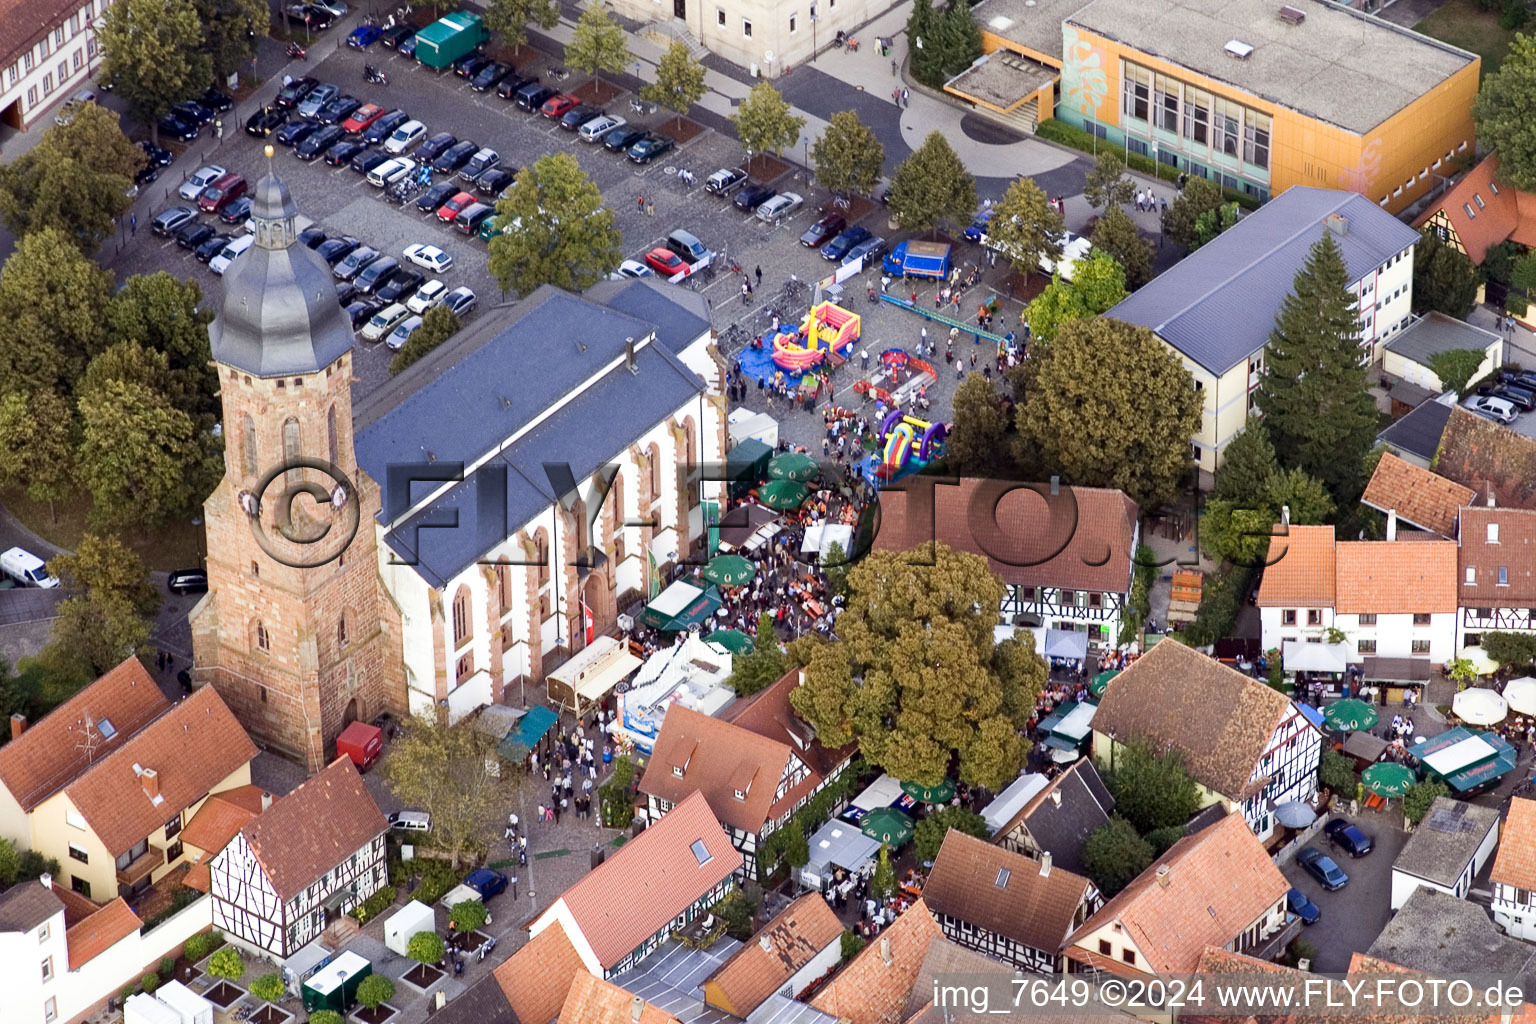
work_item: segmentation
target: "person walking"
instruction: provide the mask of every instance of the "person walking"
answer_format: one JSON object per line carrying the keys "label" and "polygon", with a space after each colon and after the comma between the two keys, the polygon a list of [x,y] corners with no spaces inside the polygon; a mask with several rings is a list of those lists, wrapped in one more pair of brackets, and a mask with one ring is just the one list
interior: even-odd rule
{"label": "person walking", "polygon": [[866,371],[869,367],[869,353],[867,348],[862,350],[860,354],[861,364],[861,369]]}
{"label": "person walking", "polygon": [[136,213],[130,215],[130,222],[131,234],[136,235],[137,218]]}
{"label": "person walking", "polygon": [[644,212],[646,207],[646,201],[643,195],[637,195],[637,205],[639,212]]}
{"label": "person walking", "polygon": [[755,267],[755,278],[757,286],[760,287],[761,285],[763,274],[760,265]]}
{"label": "person walking", "polygon": [[891,61],[891,69],[893,77],[896,77],[899,73],[899,64],[897,60],[893,58]]}
{"label": "person walking", "polygon": [[745,305],[749,303],[750,285],[745,281],[743,281],[740,292],[742,304]]}
{"label": "person walking", "polygon": [[910,96],[908,88],[902,88],[901,93],[901,104],[904,108],[909,107],[909,98]]}

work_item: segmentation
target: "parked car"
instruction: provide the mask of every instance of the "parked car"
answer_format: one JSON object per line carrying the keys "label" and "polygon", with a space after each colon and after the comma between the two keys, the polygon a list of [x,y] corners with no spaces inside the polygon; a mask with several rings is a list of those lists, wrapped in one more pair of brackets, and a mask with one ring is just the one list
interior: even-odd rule
{"label": "parked car", "polygon": [[381,339],[412,314],[403,304],[395,303],[386,306],[373,315],[361,331],[362,337],[366,340],[376,341]]}
{"label": "parked car", "polygon": [[363,106],[363,102],[356,97],[347,95],[337,97],[324,105],[316,115],[316,119],[327,125],[337,125],[345,121],[356,111]]}
{"label": "parked car", "polygon": [[334,265],[333,276],[339,280],[351,280],[372,261],[381,258],[381,254],[371,247],[359,245],[343,259]]}
{"label": "parked car", "polygon": [[454,226],[465,234],[473,236],[478,232],[485,222],[495,215],[494,207],[486,203],[475,202],[460,212],[454,219]]}
{"label": "parked car", "polygon": [[375,294],[401,267],[399,261],[393,257],[382,255],[370,262],[354,276],[360,294]]}
{"label": "parked car", "polygon": [[174,155],[170,150],[154,145],[146,140],[138,143],[138,147],[143,153],[149,163],[162,168],[169,166],[175,159]]}
{"label": "parked car", "polygon": [[373,294],[387,302],[403,301],[412,294],[428,279],[423,271],[410,267],[402,266],[393,272],[385,283],[379,286]]}
{"label": "parked car", "polygon": [[581,104],[565,113],[560,119],[560,126],[563,130],[575,132],[590,122],[606,116],[606,112],[597,107]]}
{"label": "parked car", "polygon": [[197,213],[194,207],[187,206],[175,206],[163,211],[155,217],[151,223],[151,230],[157,237],[170,238],[188,222],[196,219]]}
{"label": "parked car", "polygon": [[421,143],[416,154],[418,159],[424,161],[434,161],[450,148],[459,142],[457,137],[448,132],[440,132],[431,136]]}
{"label": "parked car", "polygon": [[417,44],[417,35],[414,33],[402,39],[399,44],[397,49],[401,56],[409,58],[414,57]]}
{"label": "parked car", "polygon": [[420,143],[426,136],[426,127],[422,122],[415,120],[407,120],[394,128],[384,143],[385,151],[394,154],[403,153]]}
{"label": "parked car", "polygon": [[516,170],[509,168],[497,167],[485,172],[478,177],[475,183],[477,193],[494,199],[515,182],[517,174]]}
{"label": "parked car", "polygon": [[423,832],[431,830],[431,817],[430,812],[413,810],[403,810],[389,813],[387,819],[391,830],[410,832],[410,831]]}
{"label": "parked car", "polygon": [[374,315],[385,307],[383,302],[376,298],[363,297],[354,299],[346,305],[346,311],[354,331],[358,331],[371,320]]}
{"label": "parked car", "polygon": [[85,105],[96,102],[96,93],[92,90],[87,88],[80,90],[65,102],[55,117],[55,124],[62,126],[72,123],[77,110]]}
{"label": "parked car", "polygon": [[499,153],[493,149],[486,147],[477,151],[464,165],[459,174],[461,181],[468,183],[474,181],[483,173],[499,165],[500,159]]}
{"label": "parked car", "polygon": [[368,103],[360,106],[339,123],[348,135],[357,135],[363,132],[386,113],[386,109],[378,104]]}
{"label": "parked car", "polygon": [[710,175],[706,182],[705,189],[710,193],[723,196],[744,185],[748,179],[748,172],[743,168],[722,168]]}
{"label": "parked car", "polygon": [[425,282],[406,300],[405,304],[412,313],[423,314],[443,301],[449,291],[448,286],[439,279],[433,279]]}
{"label": "parked car", "polygon": [[490,58],[478,53],[471,53],[457,61],[453,66],[453,73],[458,77],[470,81],[492,62]]}
{"label": "parked car", "polygon": [[1529,412],[1536,408],[1536,393],[1530,390],[1515,384],[1500,384],[1479,387],[1477,393],[1481,395],[1488,395],[1505,400],[1522,411]]}
{"label": "parked car", "polygon": [[221,251],[226,244],[232,240],[232,236],[225,234],[214,234],[196,248],[194,255],[198,261],[206,264]]}
{"label": "parked car", "polygon": [[320,84],[316,78],[306,76],[294,80],[280,90],[275,100],[275,105],[284,109],[292,109],[299,106]]}
{"label": "parked car", "polygon": [[197,97],[197,102],[204,107],[219,113],[227,112],[233,109],[234,103],[233,97],[211,86]]}
{"label": "parked car", "polygon": [[381,150],[375,150],[366,148],[353,157],[349,166],[355,172],[365,177],[378,167],[392,159],[389,155]]}
{"label": "parked car", "polygon": [[341,95],[339,86],[332,83],[323,83],[313,87],[302,99],[298,104],[297,109],[300,116],[306,119],[315,119],[323,107]]}
{"label": "parked car", "polygon": [[424,194],[417,199],[416,206],[419,212],[430,213],[437,211],[450,198],[460,191],[457,183],[450,181],[439,183],[430,187]]}
{"label": "parked car", "polygon": [[440,304],[454,313],[461,321],[475,310],[477,303],[477,296],[470,288],[461,286],[448,293]]}
{"label": "parked car", "polygon": [[244,233],[231,240],[218,255],[209,261],[209,270],[218,275],[222,275],[236,258],[254,244],[255,236],[250,233]]}
{"label": "parked car", "polygon": [[60,581],[48,572],[44,560],[32,553],[20,547],[11,547],[0,554],[0,572],[20,586],[47,589],[53,589],[60,586]]}
{"label": "parked car", "polygon": [[493,88],[514,71],[510,65],[493,61],[480,69],[471,80],[471,88],[478,92],[484,92]]}
{"label": "parked car", "polygon": [[416,161],[406,157],[394,157],[387,160],[367,173],[366,179],[369,184],[381,188],[399,181],[414,173],[416,166]]}
{"label": "parked car", "polygon": [[745,183],[738,191],[732,204],[738,209],[744,212],[753,211],[776,194],[776,190],[764,185],[759,184]]}
{"label": "parked car", "polygon": [[630,259],[624,259],[614,273],[610,275],[610,279],[637,278],[648,276],[654,276],[654,271],[643,263]]}
{"label": "parked car", "polygon": [[638,164],[646,164],[656,157],[664,154],[675,148],[675,142],[670,138],[656,134],[650,133],[633,143],[627,152],[628,161]]}
{"label": "parked car", "polygon": [[316,249],[327,240],[327,235],[323,228],[316,225],[312,225],[299,232],[297,240],[300,244],[311,249]]}
{"label": "parked car", "polygon": [[1464,407],[1486,418],[1507,424],[1512,423],[1517,419],[1518,413],[1512,403],[1504,399],[1490,396],[1474,395],[1464,401]]}
{"label": "parked car", "polygon": [[167,580],[167,589],[170,593],[180,595],[196,593],[205,593],[208,589],[208,581],[206,571],[200,568],[190,568],[170,571]]}
{"label": "parked car", "polygon": [[1302,920],[1304,925],[1313,925],[1320,919],[1321,913],[1320,908],[1298,889],[1291,887],[1287,895],[1287,901],[1290,911],[1295,914]]}
{"label": "parked car", "polygon": [[1308,847],[1297,853],[1296,862],[1329,891],[1338,891],[1348,884],[1348,877],[1331,858],[1315,848]]}
{"label": "parked car", "polygon": [[386,339],[386,346],[392,350],[399,350],[408,342],[411,336],[421,325],[423,321],[423,316],[413,314],[409,316],[394,328]]}
{"label": "parked car", "polygon": [[362,141],[354,139],[343,139],[330,147],[324,154],[324,162],[333,167],[343,167],[349,165],[351,161],[368,149]]}
{"label": "parked car", "polygon": [[214,111],[194,101],[187,100],[173,105],[170,111],[172,115],[199,126],[205,126],[209,124],[215,119],[216,115]]}
{"label": "parked car", "polygon": [[645,263],[654,271],[661,276],[669,278],[686,269],[688,265],[675,253],[665,247],[656,247],[647,252],[644,258]]}
{"label": "parked car", "polygon": [[384,31],[378,40],[381,45],[387,48],[398,49],[401,43],[407,39],[414,37],[416,30],[412,25],[402,23]]}
{"label": "parked car", "polygon": [[573,94],[561,93],[547,99],[539,108],[541,115],[547,118],[559,120],[568,112],[576,108],[580,103],[580,99]]}
{"label": "parked car", "polygon": [[486,901],[505,890],[508,885],[508,877],[503,873],[486,868],[479,868],[469,873],[464,880],[464,884],[473,889],[480,894],[482,901]]}
{"label": "parked car", "polygon": [[304,25],[313,32],[324,31],[333,25],[336,17],[328,10],[317,5],[299,4],[292,4],[284,10],[287,16]]}
{"label": "parked car", "polygon": [[231,203],[245,195],[249,185],[243,176],[231,173],[220,177],[208,186],[197,199],[199,210],[210,213],[218,213]]}
{"label": "parked car", "polygon": [[495,93],[504,100],[514,100],[517,92],[525,86],[536,85],[539,81],[538,77],[513,74],[505,77],[495,86]]}
{"label": "parked car", "polygon": [[963,236],[967,241],[980,242],[986,236],[989,223],[994,213],[994,208],[989,206],[979,211],[970,224],[963,232]]}
{"label": "parked car", "polygon": [[886,239],[878,237],[872,237],[852,247],[843,258],[842,264],[846,265],[863,258],[867,264],[873,265],[872,261],[883,254],[887,245]]}
{"label": "parked car", "polygon": [[581,139],[589,143],[599,142],[609,132],[627,123],[625,119],[614,115],[605,114],[588,121],[579,127],[578,134]]}
{"label": "parked car", "polygon": [[433,172],[449,174],[459,171],[479,150],[478,144],[470,140],[462,140],[445,149],[434,161],[432,165]]}
{"label": "parked car", "polygon": [[856,225],[846,229],[823,247],[821,253],[824,259],[831,261],[839,261],[846,256],[850,249],[871,237],[871,232],[863,226]]}
{"label": "parked car", "polygon": [[443,273],[452,268],[453,262],[451,255],[432,245],[418,243],[406,247],[403,254],[407,261],[435,273]]}
{"label": "parked car", "polygon": [[784,192],[777,195],[760,206],[756,212],[758,219],[767,222],[773,222],[791,214],[802,206],[804,202],[803,197],[797,193],[791,192]]}
{"label": "parked car", "polygon": [[306,120],[291,121],[276,132],[275,139],[278,144],[289,147],[294,147],[306,139],[321,127],[317,122]]}
{"label": "parked car", "polygon": [[336,282],[334,286],[337,302],[344,307],[364,297],[359,294],[355,285],[351,282]]}
{"label": "parked car", "polygon": [[288,109],[276,105],[263,107],[254,113],[245,123],[245,132],[250,135],[263,138],[269,136],[287,121],[289,114]]}
{"label": "parked car", "polygon": [[396,130],[410,121],[410,115],[403,110],[395,109],[383,115],[365,130],[362,136],[362,141],[367,145],[371,146],[383,143],[392,138]]}
{"label": "parked car", "polygon": [[539,112],[546,101],[559,94],[557,89],[540,83],[537,79],[514,92],[513,98],[516,105],[529,114]]}
{"label": "parked car", "polygon": [[611,152],[625,152],[636,142],[643,138],[646,134],[646,130],[631,124],[627,124],[611,130],[602,137],[602,144],[605,149]]}
{"label": "parked car", "polygon": [[826,214],[810,226],[800,237],[800,243],[807,247],[818,248],[830,241],[846,228],[846,220],[841,214]]}
{"label": "parked car", "polygon": [[177,243],[182,249],[195,250],[215,234],[216,230],[213,226],[196,220],[185,223],[175,234]]}
{"label": "parked car", "polygon": [[344,129],[338,124],[325,124],[307,137],[295,147],[294,154],[299,160],[310,161],[316,159],[344,136]]}
{"label": "parked car", "polygon": [[159,176],[163,168],[152,162],[148,162],[134,174],[134,186],[141,186],[154,182]]}
{"label": "parked car", "polygon": [[379,39],[382,31],[378,26],[364,25],[353,30],[347,37],[346,44],[350,47],[357,49],[366,49]]}
{"label": "parked car", "polygon": [[1498,379],[1502,383],[1517,386],[1527,390],[1536,391],[1536,372],[1530,371],[1521,371],[1509,369],[1501,369],[1498,375]]}
{"label": "parked car", "polygon": [[451,223],[458,215],[462,211],[476,202],[474,194],[466,191],[460,191],[455,194],[437,209],[437,218],[442,222]]}
{"label": "parked car", "polygon": [[197,139],[201,130],[201,126],[174,115],[167,115],[156,122],[159,135],[185,143],[189,143]]}
{"label": "parked car", "polygon": [[316,252],[329,266],[334,267],[356,250],[361,247],[361,241],[348,235],[340,238],[328,239],[317,247]]}
{"label": "parked car", "polygon": [[1343,818],[1335,818],[1325,826],[1324,831],[1331,844],[1341,848],[1355,858],[1366,856],[1373,850],[1373,840],[1360,829]]}
{"label": "parked car", "polygon": [[218,179],[229,173],[227,169],[218,165],[208,165],[201,168],[182,184],[178,191],[181,198],[194,201],[198,199],[204,191]]}

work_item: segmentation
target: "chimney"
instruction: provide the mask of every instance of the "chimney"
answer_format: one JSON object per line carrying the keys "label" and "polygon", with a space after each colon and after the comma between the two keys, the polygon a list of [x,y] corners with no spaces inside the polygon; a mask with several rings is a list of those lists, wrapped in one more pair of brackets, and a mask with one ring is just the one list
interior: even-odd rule
{"label": "chimney", "polygon": [[1487,496],[1487,507],[1492,508],[1496,507],[1496,499],[1494,493],[1490,485]]}
{"label": "chimney", "polygon": [[261,807],[262,811],[266,811],[272,806],[273,800],[273,795],[269,792],[263,792],[261,798]]}
{"label": "chimney", "polygon": [[1053,859],[1050,851],[1044,851],[1041,856],[1039,873],[1042,878],[1049,876],[1051,872]]}
{"label": "chimney", "polygon": [[1166,863],[1158,867],[1156,871],[1156,878],[1159,885],[1164,888],[1168,887],[1170,883],[1170,868]]}
{"label": "chimney", "polygon": [[1387,514],[1385,539],[1389,542],[1397,540],[1397,515],[1394,509],[1389,509]]}
{"label": "chimney", "polygon": [[887,967],[893,963],[892,948],[889,936],[882,936],[881,938],[879,951],[881,960]]}
{"label": "chimney", "polygon": [[145,769],[140,776],[140,781],[145,793],[149,796],[152,801],[157,801],[160,797],[160,788],[157,771],[153,769]]}
{"label": "chimney", "polygon": [[1053,497],[1059,495],[1060,487],[1060,478],[1057,474],[1050,477],[1050,492]]}
{"label": "chimney", "polygon": [[52,889],[53,878],[51,874],[47,872],[45,872],[40,875],[39,880],[43,886],[51,891]]}
{"label": "chimney", "polygon": [[1288,505],[1282,505],[1281,514],[1281,522],[1282,526],[1288,527],[1290,523],[1290,510]]}
{"label": "chimney", "polygon": [[1053,805],[1057,807],[1061,806],[1062,798],[1061,793],[1059,789],[1053,789],[1050,793],[1050,799]]}
{"label": "chimney", "polygon": [[759,944],[762,950],[767,953],[773,953],[773,945],[771,940],[766,931],[759,936]]}
{"label": "chimney", "polygon": [[637,372],[637,368],[635,354],[636,352],[634,338],[626,338],[625,347],[625,367],[633,374]]}
{"label": "chimney", "polygon": [[630,1011],[630,1016],[632,1021],[637,1022],[641,1020],[645,1004],[644,998],[639,996],[635,996],[631,998]]}
{"label": "chimney", "polygon": [[1348,219],[1341,214],[1333,213],[1324,218],[1324,224],[1327,229],[1336,235],[1342,237],[1347,235],[1348,227]]}
{"label": "chimney", "polygon": [[25,731],[28,724],[27,716],[23,713],[18,712],[11,715],[10,720],[11,739],[18,739]]}

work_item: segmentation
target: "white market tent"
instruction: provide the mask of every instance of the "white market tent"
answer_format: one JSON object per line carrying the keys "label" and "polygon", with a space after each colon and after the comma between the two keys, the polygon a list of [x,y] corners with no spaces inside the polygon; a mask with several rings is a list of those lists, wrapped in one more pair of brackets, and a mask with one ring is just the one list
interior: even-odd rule
{"label": "white market tent", "polygon": [[800,549],[801,554],[815,553],[819,559],[825,559],[833,544],[839,545],[847,559],[852,544],[853,526],[845,524],[828,524],[824,523],[806,527]]}
{"label": "white market tent", "polygon": [[982,812],[990,833],[995,833],[1004,826],[1037,795],[1047,787],[1049,781],[1044,774],[1030,773],[1020,776],[993,799]]}
{"label": "white market tent", "polygon": [[1480,763],[1497,755],[1497,750],[1482,737],[1474,735],[1459,741],[1444,749],[1421,757],[1423,764],[1442,777],[1448,776],[1469,766]]}
{"label": "white market tent", "polygon": [[1046,658],[1084,659],[1087,653],[1088,637],[1086,632],[1074,630],[1046,629],[1042,653]]}
{"label": "white market tent", "polygon": [[809,861],[802,869],[801,884],[818,890],[831,881],[834,868],[840,867],[850,872],[858,871],[878,854],[881,843],[863,834],[857,826],[834,817],[808,839]]}
{"label": "white market tent", "polygon": [[903,796],[899,781],[888,774],[882,774],[877,780],[851,801],[851,805],[867,811],[891,806]]}
{"label": "white market tent", "polygon": [[756,439],[771,447],[778,445],[779,423],[775,418],[766,413],[753,413],[742,408],[732,411],[729,421],[728,430],[730,442],[734,445],[750,438]]}
{"label": "white market tent", "polygon": [[1286,672],[1309,672],[1344,673],[1348,666],[1350,647],[1345,643],[1317,643],[1300,640],[1285,640],[1282,649],[1282,665]]}
{"label": "white market tent", "polygon": [[1098,708],[1097,704],[1084,700],[1078,704],[1052,728],[1051,734],[1076,742],[1080,742],[1089,735],[1093,718]]}

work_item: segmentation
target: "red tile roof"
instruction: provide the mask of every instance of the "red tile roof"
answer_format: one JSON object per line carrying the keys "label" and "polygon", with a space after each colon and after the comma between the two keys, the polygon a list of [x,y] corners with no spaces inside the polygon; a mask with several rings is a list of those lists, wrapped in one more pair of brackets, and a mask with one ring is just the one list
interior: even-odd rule
{"label": "red tile roof", "polygon": [[1467,172],[1460,181],[1435,204],[1416,220],[1414,227],[1424,227],[1442,210],[1472,263],[1481,265],[1489,248],[1510,238],[1524,246],[1536,246],[1536,197],[1498,181],[1499,159],[1491,153],[1487,158]]}
{"label": "red tile roof", "polygon": [[573,979],[558,1017],[560,1024],[680,1024],[677,1020],[659,1008],[607,981],[582,973]]}
{"label": "red tile roof", "polygon": [[117,898],[83,920],[67,929],[66,938],[71,970],[77,970],[86,963],[105,952],[121,940],[139,931],[143,924],[122,898]]}
{"label": "red tile roof", "polygon": [[81,0],[0,0],[0,67],[8,66],[63,24],[86,4]]}
{"label": "red tile roof", "polygon": [[809,1002],[812,1007],[849,1024],[896,1024],[903,1019],[907,1002],[931,944],[943,940],[942,931],[923,901],[919,899],[838,972]]}
{"label": "red tile roof", "polygon": [[718,715],[719,719],[741,727],[759,735],[783,743],[796,753],[812,770],[823,778],[828,777],[849,760],[857,749],[857,743],[834,749],[825,747],[816,739],[814,730],[795,713],[789,701],[790,694],[801,682],[801,669],[792,669],[772,685],[748,697],[735,701]]}
{"label": "red tile roof", "polygon": [[219,852],[254,818],[262,812],[262,799],[265,792],[261,786],[245,785],[210,795],[183,828],[178,838],[185,844],[203,851],[211,856]]}
{"label": "red tile roof", "polygon": [[893,489],[881,493],[879,527],[874,542],[875,549],[905,551],[937,539],[952,549],[988,557],[990,567],[1007,583],[1124,594],[1130,587],[1137,506],[1119,490],[1062,486],[1056,496],[1049,497],[1049,484],[1018,484],[979,478],[962,478],[958,485]]}
{"label": "red tile roof", "polygon": [[1486,419],[1458,406],[1451,411],[1434,462],[1436,472],[1481,494],[1492,493],[1499,507],[1536,508],[1536,439],[1529,438],[1502,424]]}
{"label": "red tile roof", "polygon": [[793,975],[829,946],[840,941],[844,927],[819,893],[812,892],[793,902],[768,923],[752,940],[744,944],[703,982],[703,997],[705,1002],[737,1017],[747,1017],[775,992],[787,985]]}
{"label": "red tile roof", "polygon": [[[1536,510],[1474,506],[1463,510],[1457,573],[1460,605],[1468,607],[1523,608],[1536,607]],[[1467,568],[1475,570],[1475,583],[1467,584]],[[1506,570],[1507,585],[1500,585],[1499,571]],[[1497,526],[1495,541],[1489,539],[1489,526]]]}
{"label": "red tile roof", "polygon": [[1334,528],[1330,525],[1290,526],[1287,535],[1271,537],[1257,600],[1258,607],[1305,608],[1332,607],[1334,600],[1335,571]]}
{"label": "red tile roof", "polygon": [[64,905],[65,911],[66,927],[73,926],[99,911],[103,907],[88,898],[65,887],[55,881],[52,886],[53,891]]}
{"label": "red tile roof", "polygon": [[1240,813],[1234,812],[1213,826],[1180,840],[1074,933],[1069,942],[1081,942],[1109,922],[1119,922],[1142,955],[1146,971],[1160,974],[1192,972],[1207,945],[1226,946],[1283,900],[1290,886]]}
{"label": "red tile roof", "polygon": [[279,897],[286,902],[385,832],[389,826],[350,758],[342,756],[278,801],[240,831]]}
{"label": "red tile roof", "polygon": [[[93,682],[0,749],[0,781],[28,814],[52,794],[61,790],[107,753],[122,746],[126,740],[171,706],[137,658],[130,658]],[[101,730],[110,724],[112,739],[102,739]]]}
{"label": "red tile roof", "polygon": [[[703,794],[694,792],[570,888],[560,898],[604,969],[613,966],[742,866],[743,858],[731,843]],[[707,858],[701,863],[691,846],[701,841]]]}
{"label": "red tile roof", "polygon": [[1516,798],[1511,800],[1507,817],[1503,825],[1497,854],[1490,878],[1493,882],[1529,890],[1536,889],[1536,800]]}
{"label": "red tile roof", "polygon": [[1335,610],[1342,614],[1372,613],[1377,614],[1452,613],[1457,609],[1456,565],[1457,549],[1455,541],[1444,540],[1415,542],[1357,541],[1339,542],[1335,548],[1336,567]]}
{"label": "red tile roof", "polygon": [[[204,687],[173,707],[68,785],[66,795],[114,857],[124,853],[255,758],[257,749],[213,687]],[[158,777],[159,800],[151,798],[140,770],[153,770]]]}
{"label": "red tile roof", "polygon": [[519,1020],[524,1024],[547,1024],[556,1018],[569,993],[573,979],[588,972],[562,924],[555,922],[536,935],[494,970],[494,976]]}
{"label": "red tile roof", "polygon": [[1383,454],[1361,498],[1362,502],[1384,512],[1395,510],[1401,521],[1447,538],[1455,538],[1458,510],[1474,501],[1475,492],[1442,476],[1408,462],[1389,452]]}
{"label": "red tile roof", "polygon": [[923,891],[923,899],[934,915],[948,916],[1054,956],[1079,922],[1078,911],[1096,890],[1088,879],[1056,866],[1045,875],[1043,863],[952,829],[946,834]]}

